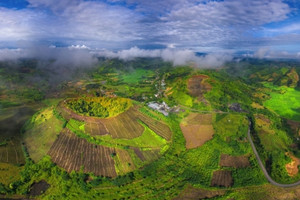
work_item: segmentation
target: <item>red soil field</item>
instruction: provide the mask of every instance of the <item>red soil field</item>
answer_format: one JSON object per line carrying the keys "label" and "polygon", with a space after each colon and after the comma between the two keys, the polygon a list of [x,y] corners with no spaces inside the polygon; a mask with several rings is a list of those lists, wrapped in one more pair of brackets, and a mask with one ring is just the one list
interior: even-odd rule
{"label": "red soil field", "polygon": [[106,147],[92,144],[88,143],[85,139],[79,138],[73,133],[69,130],[65,128],[60,134],[57,140],[53,144],[50,149],[48,153],[51,157],[53,162],[67,171],[70,172],[74,170],[79,171],[82,165],[84,168],[84,172],[91,172],[98,176],[101,175],[109,177],[115,177],[117,176],[114,165],[114,161],[111,155],[115,152],[114,148]]}

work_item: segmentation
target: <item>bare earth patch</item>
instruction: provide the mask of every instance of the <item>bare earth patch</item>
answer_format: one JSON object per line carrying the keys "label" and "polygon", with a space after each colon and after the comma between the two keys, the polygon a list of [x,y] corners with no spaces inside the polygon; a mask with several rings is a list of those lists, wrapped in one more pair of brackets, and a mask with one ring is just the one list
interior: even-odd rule
{"label": "bare earth patch", "polygon": [[204,199],[209,199],[215,197],[224,195],[227,192],[224,190],[220,190],[216,191],[203,189],[199,188],[195,188],[191,186],[189,186],[175,198],[173,199],[176,200],[187,200]]}
{"label": "bare earth patch", "polygon": [[219,165],[223,167],[229,167],[240,168],[249,167],[250,165],[250,163],[247,156],[229,156],[231,155],[222,154],[221,156]]}
{"label": "bare earth patch", "polygon": [[207,81],[209,78],[209,76],[205,75],[194,75],[196,76],[192,76],[189,80],[188,78],[187,86],[188,90],[191,95],[195,97],[199,97],[200,101],[203,97],[203,93],[204,94],[209,91],[210,91],[212,87]]}
{"label": "bare earth patch", "polygon": [[211,182],[211,186],[222,187],[229,187],[233,185],[233,179],[231,173],[231,171],[225,170],[217,170],[219,171],[214,171],[213,176]]}
{"label": "bare earth patch", "polygon": [[211,139],[214,133],[214,130],[212,124],[212,115],[210,114],[203,114],[191,113],[187,118],[183,119],[182,123],[180,125],[182,131],[186,141],[186,148],[189,149],[195,148],[201,146],[207,141]]}
{"label": "bare earth patch", "polygon": [[296,157],[289,153],[286,153],[286,155],[290,157],[292,159],[291,163],[286,164],[286,166],[285,166],[287,171],[289,175],[289,176],[293,176],[297,175],[299,170],[298,171],[298,167],[300,164],[300,159]]}

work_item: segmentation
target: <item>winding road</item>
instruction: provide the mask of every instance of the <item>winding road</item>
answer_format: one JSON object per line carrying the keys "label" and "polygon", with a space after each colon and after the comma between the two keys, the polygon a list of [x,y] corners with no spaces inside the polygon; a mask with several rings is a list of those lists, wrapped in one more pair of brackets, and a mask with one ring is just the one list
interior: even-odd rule
{"label": "winding road", "polygon": [[300,181],[290,184],[281,184],[274,181],[269,175],[266,169],[260,158],[255,146],[252,140],[250,131],[251,123],[249,119],[249,126],[247,136],[248,134],[248,139],[251,145],[253,151],[257,159],[258,163],[264,174],[266,178],[271,184],[276,186],[285,188],[290,187],[292,187],[300,185]]}

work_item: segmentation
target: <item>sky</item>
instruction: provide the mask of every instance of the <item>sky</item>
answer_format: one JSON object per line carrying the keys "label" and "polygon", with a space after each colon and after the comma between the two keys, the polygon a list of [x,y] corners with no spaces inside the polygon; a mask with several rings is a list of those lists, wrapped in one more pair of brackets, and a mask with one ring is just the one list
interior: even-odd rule
{"label": "sky", "polygon": [[53,48],[83,49],[91,51],[101,51],[103,55],[114,57],[129,56],[127,57],[146,55],[153,57],[167,52],[176,57],[178,52],[185,53],[191,57],[190,52],[203,52],[216,55],[223,58],[225,54],[240,54],[265,58],[300,58],[300,0],[150,0],[26,0],[0,0],[0,57],[10,58],[20,54],[25,55],[24,49],[37,51],[41,46]]}

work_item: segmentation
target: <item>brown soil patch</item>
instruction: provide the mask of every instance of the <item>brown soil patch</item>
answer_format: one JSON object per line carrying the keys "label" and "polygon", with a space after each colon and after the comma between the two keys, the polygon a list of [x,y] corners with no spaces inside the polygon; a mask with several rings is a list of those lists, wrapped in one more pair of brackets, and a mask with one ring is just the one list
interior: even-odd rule
{"label": "brown soil patch", "polygon": [[146,159],[142,152],[139,148],[135,147],[131,147],[131,149],[133,149],[135,154],[138,156],[141,161],[146,161]]}
{"label": "brown soil patch", "polygon": [[189,80],[188,78],[187,87],[189,92],[192,96],[202,98],[204,94],[212,89],[212,87],[208,82],[209,76],[203,75],[194,75],[196,76],[192,76]]}
{"label": "brown soil patch", "polygon": [[187,118],[183,119],[182,123],[180,125],[182,131],[186,141],[186,148],[188,149],[195,148],[201,146],[207,141],[211,139],[214,133],[214,130],[212,124],[212,115],[210,114],[203,114],[191,113]]}
{"label": "brown soil patch", "polygon": [[211,182],[211,186],[224,187],[229,187],[233,185],[233,180],[231,175],[231,171],[225,170],[217,170],[219,171],[214,171],[213,176]]}
{"label": "brown soil patch", "polygon": [[173,199],[176,200],[188,200],[205,199],[209,199],[215,197],[224,195],[227,192],[224,190],[220,190],[216,191],[203,189],[199,188],[195,188],[191,186],[189,186],[175,198]]}
{"label": "brown soil patch", "polygon": [[244,156],[232,156],[224,154],[221,155],[221,156],[219,165],[223,167],[229,167],[240,168],[249,167],[250,165],[250,161],[249,163],[248,157]]}
{"label": "brown soil patch", "polygon": [[297,134],[295,135],[300,136],[300,122],[293,121],[291,120],[287,120],[287,122],[292,130],[293,130],[294,134]]}
{"label": "brown soil patch", "polygon": [[287,171],[289,175],[290,176],[294,176],[298,174],[298,167],[300,164],[300,159],[296,157],[289,153],[286,153],[286,155],[290,157],[292,159],[291,163],[286,164],[286,166],[285,166]]}
{"label": "brown soil patch", "polygon": [[53,162],[64,169],[69,172],[73,171],[79,171],[82,165],[85,173],[91,172],[98,176],[101,175],[111,177],[116,177],[117,175],[115,170],[114,161],[111,155],[115,152],[114,148],[106,147],[92,144],[88,142],[84,139],[78,137],[73,133],[69,129],[63,129],[58,138],[53,144],[50,149],[48,153],[51,157]]}
{"label": "brown soil patch", "polygon": [[33,183],[30,190],[29,195],[32,196],[38,196],[44,193],[50,186],[46,181],[42,180],[37,183]]}

